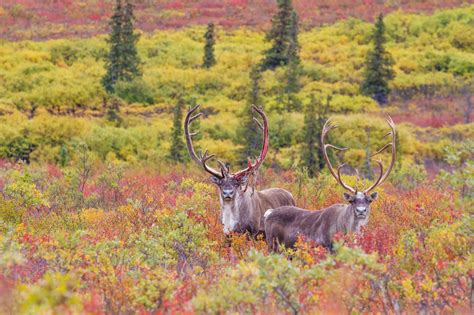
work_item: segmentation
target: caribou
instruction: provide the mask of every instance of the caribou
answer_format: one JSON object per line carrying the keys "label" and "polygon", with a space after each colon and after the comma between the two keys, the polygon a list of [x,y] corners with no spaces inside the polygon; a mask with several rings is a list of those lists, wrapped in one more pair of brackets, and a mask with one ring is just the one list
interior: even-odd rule
{"label": "caribou", "polygon": [[255,176],[258,169],[265,159],[269,146],[269,130],[267,118],[263,110],[255,106],[252,106],[253,110],[261,117],[262,123],[254,117],[254,120],[263,132],[263,143],[260,154],[253,164],[249,157],[247,167],[235,173],[231,173],[229,166],[217,159],[220,168],[219,172],[206,163],[215,156],[208,153],[208,151],[196,153],[194,148],[192,139],[198,132],[191,133],[189,129],[191,123],[202,115],[202,113],[196,113],[200,105],[196,105],[187,112],[184,125],[187,147],[189,153],[192,159],[204,170],[211,175],[210,179],[212,183],[216,184],[218,188],[221,208],[221,219],[223,226],[224,233],[227,235],[233,232],[240,233],[248,233],[253,237],[260,233],[264,234],[264,223],[263,216],[266,210],[270,208],[277,208],[283,206],[294,206],[295,204],[292,194],[284,189],[272,188],[259,191],[253,189],[248,189],[249,179],[250,176]]}
{"label": "caribou", "polygon": [[348,148],[340,148],[330,144],[325,144],[325,140],[329,131],[338,127],[329,120],[324,125],[321,136],[321,144],[324,158],[331,174],[341,186],[350,193],[344,192],[343,196],[348,204],[335,204],[318,211],[307,210],[291,206],[286,206],[267,210],[264,216],[266,240],[271,251],[278,252],[280,244],[290,248],[294,247],[298,237],[303,236],[306,240],[313,241],[318,245],[324,246],[332,251],[332,243],[335,234],[340,232],[345,233],[353,232],[358,233],[362,227],[367,224],[370,211],[370,205],[378,196],[377,192],[372,192],[377,186],[384,182],[393,168],[396,158],[396,137],[395,124],[389,116],[385,119],[391,130],[386,136],[391,135],[391,141],[371,156],[373,157],[391,147],[391,162],[385,173],[381,160],[376,160],[380,170],[378,178],[371,186],[361,191],[358,190],[359,171],[355,170],[357,175],[355,189],[348,185],[342,180],[341,170],[346,164],[342,164],[335,170],[332,166],[326,150],[330,148],[340,151],[344,151]]}

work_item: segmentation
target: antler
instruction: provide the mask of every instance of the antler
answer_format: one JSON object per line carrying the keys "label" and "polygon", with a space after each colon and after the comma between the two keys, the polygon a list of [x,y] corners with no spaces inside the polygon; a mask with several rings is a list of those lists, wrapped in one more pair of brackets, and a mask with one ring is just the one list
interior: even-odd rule
{"label": "antler", "polygon": [[364,194],[365,192],[366,194],[372,190],[381,183],[381,181],[383,174],[383,165],[381,161],[379,160],[378,160],[375,162],[379,165],[380,171],[379,176],[378,178],[373,185],[368,188],[364,190]]}
{"label": "antler", "polygon": [[342,180],[340,172],[342,167],[346,164],[342,164],[335,170],[333,168],[328,156],[327,152],[327,148],[332,148],[336,150],[343,151],[349,150],[346,148],[340,148],[335,146],[331,144],[325,144],[325,140],[326,136],[329,131],[338,127],[337,125],[332,125],[332,122],[328,119],[324,125],[321,136],[321,142],[323,154],[325,160],[332,175],[339,183],[344,188],[349,191],[353,193],[357,193],[357,190],[353,188],[348,185]]}
{"label": "antler", "polygon": [[188,151],[192,159],[206,171],[212,175],[219,178],[224,178],[225,174],[224,175],[224,170],[221,165],[221,173],[206,164],[207,161],[214,157],[214,155],[210,155],[207,150],[202,155],[202,152],[199,152],[199,155],[195,152],[192,141],[192,137],[198,134],[199,131],[190,134],[189,127],[190,123],[200,117],[203,113],[200,113],[193,115],[196,110],[201,106],[199,104],[188,110],[185,120],[184,125],[187,147]]}
{"label": "antler", "polygon": [[253,165],[249,157],[248,162],[248,167],[234,174],[234,178],[240,179],[252,173],[260,167],[264,160],[268,151],[269,145],[269,134],[268,121],[266,116],[263,110],[252,104],[252,109],[254,110],[262,117],[263,125],[254,117],[253,119],[257,124],[263,132],[263,136],[264,136],[262,148],[259,156]]}
{"label": "antler", "polygon": [[365,190],[366,193],[372,190],[386,180],[391,171],[392,170],[396,160],[396,135],[395,124],[390,116],[387,116],[386,121],[391,129],[392,130],[383,137],[390,135],[392,136],[391,142],[386,144],[379,150],[375,153],[371,155],[374,156],[381,153],[391,146],[392,153],[391,162],[384,174],[381,163],[382,162],[378,161],[377,162],[380,166],[380,175],[377,181],[371,186]]}
{"label": "antler", "polygon": [[[379,150],[375,153],[370,156],[372,157],[381,153],[387,149],[387,148],[391,147],[392,151],[392,160],[388,168],[384,173],[382,162],[379,160],[376,161],[380,169],[380,173],[378,179],[368,188],[364,190],[364,193],[368,193],[382,183],[387,178],[391,171],[394,165],[396,158],[396,134],[395,125],[393,121],[389,115],[386,120],[392,130],[384,136],[392,135],[392,141],[384,146]],[[323,150],[323,155],[326,162],[331,173],[340,184],[346,189],[356,194],[358,190],[357,186],[358,178],[356,179],[356,187],[355,189],[349,186],[343,182],[341,175],[341,170],[346,164],[341,164],[335,171],[332,166],[327,154],[327,148],[332,148],[341,151],[347,150],[347,148],[340,148],[330,144],[325,144],[325,140],[326,136],[329,131],[338,127],[337,125],[332,125],[331,121],[327,120],[323,128],[321,136],[321,142]],[[357,177],[358,177],[358,172],[356,169]]]}

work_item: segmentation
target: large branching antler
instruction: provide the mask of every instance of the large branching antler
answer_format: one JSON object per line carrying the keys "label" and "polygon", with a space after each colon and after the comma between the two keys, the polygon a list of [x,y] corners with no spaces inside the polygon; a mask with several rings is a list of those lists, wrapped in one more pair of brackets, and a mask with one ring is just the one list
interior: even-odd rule
{"label": "large branching antler", "polygon": [[340,148],[335,146],[331,144],[325,144],[326,137],[329,131],[338,127],[337,125],[333,125],[329,118],[324,125],[321,136],[321,143],[323,155],[326,162],[330,171],[333,176],[342,187],[349,191],[353,193],[357,193],[357,190],[353,188],[348,185],[342,180],[340,171],[346,164],[342,164],[335,170],[332,165],[329,158],[327,153],[327,149],[330,148],[340,151],[345,151],[349,148]]}
{"label": "large branching antler", "polygon": [[260,166],[263,162],[265,158],[268,151],[269,145],[269,132],[268,121],[266,116],[262,109],[252,104],[252,109],[260,115],[262,119],[263,124],[258,121],[255,117],[253,119],[259,127],[263,132],[263,142],[261,151],[259,156],[253,164],[249,157],[248,162],[248,167],[238,172],[233,175],[237,180],[241,179],[250,174],[254,173]]}
{"label": "large branching antler", "polygon": [[367,193],[369,192],[385,181],[388,176],[393,168],[396,160],[396,133],[395,124],[390,116],[387,116],[386,121],[390,127],[391,131],[384,136],[385,137],[391,135],[391,142],[386,144],[379,150],[375,153],[371,155],[372,157],[379,154],[383,152],[390,147],[392,152],[391,162],[384,174],[380,161],[377,162],[380,164],[380,175],[377,181],[371,186],[364,191]]}
{"label": "large branching antler", "polygon": [[201,105],[196,105],[188,111],[185,120],[184,125],[187,147],[188,151],[192,159],[206,171],[212,175],[219,178],[224,178],[224,171],[223,169],[219,172],[206,164],[208,160],[214,157],[214,155],[209,154],[207,149],[202,155],[202,152],[196,153],[193,146],[192,137],[198,134],[199,130],[190,134],[189,127],[191,123],[202,115],[202,113],[194,114]]}
{"label": "large branching antler", "polygon": [[[355,189],[346,184],[342,179],[341,174],[341,170],[346,164],[341,164],[335,171],[328,157],[327,148],[331,148],[340,151],[346,151],[348,148],[340,148],[330,144],[325,144],[325,140],[327,135],[329,131],[338,127],[337,125],[333,125],[331,121],[327,120],[323,128],[321,136],[321,142],[323,154],[325,160],[331,173],[334,177],[341,185],[343,187],[353,193],[357,193],[358,189],[357,184]],[[384,136],[392,135],[392,141],[384,146],[379,150],[370,157],[372,157],[383,152],[388,148],[391,147],[392,151],[392,160],[388,168],[384,173],[383,165],[380,160],[375,161],[379,167],[380,171],[379,176],[375,182],[369,187],[362,192],[367,193],[374,189],[379,185],[387,178],[393,167],[396,159],[396,136],[395,125],[393,121],[389,115],[386,120],[392,130]],[[358,173],[356,169],[357,177],[358,177]]]}

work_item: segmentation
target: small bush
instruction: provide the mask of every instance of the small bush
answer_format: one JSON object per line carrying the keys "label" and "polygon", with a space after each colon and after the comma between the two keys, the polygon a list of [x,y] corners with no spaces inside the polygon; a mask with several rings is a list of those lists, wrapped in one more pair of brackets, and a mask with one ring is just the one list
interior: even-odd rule
{"label": "small bush", "polygon": [[133,103],[152,104],[154,103],[154,95],[152,89],[143,81],[139,79],[136,79],[130,82],[122,81],[117,82],[115,86],[115,91],[116,95],[129,103]]}

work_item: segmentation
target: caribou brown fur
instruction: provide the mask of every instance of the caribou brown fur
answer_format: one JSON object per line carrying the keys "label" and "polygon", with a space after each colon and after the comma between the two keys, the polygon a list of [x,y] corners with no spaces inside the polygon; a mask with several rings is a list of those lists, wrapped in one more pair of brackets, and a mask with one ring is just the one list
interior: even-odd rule
{"label": "caribou brown fur", "polygon": [[344,164],[334,170],[327,155],[327,147],[339,150],[347,150],[344,148],[339,148],[329,144],[324,144],[326,134],[332,129],[338,127],[332,125],[328,120],[323,129],[321,140],[323,150],[323,154],[331,173],[344,188],[350,191],[350,194],[345,192],[344,197],[349,204],[335,204],[327,208],[317,211],[311,211],[291,206],[287,206],[274,209],[269,209],[265,214],[265,228],[266,240],[271,251],[278,251],[280,245],[291,248],[296,243],[298,236],[302,236],[307,240],[313,241],[317,244],[332,249],[332,243],[335,234],[340,232],[345,233],[354,232],[358,233],[363,225],[367,224],[370,211],[370,205],[377,197],[377,192],[369,193],[385,180],[393,167],[396,158],[395,154],[396,150],[395,141],[395,125],[389,116],[387,121],[392,131],[388,135],[392,135],[391,143],[387,144],[374,154],[378,154],[390,147],[392,151],[392,160],[390,165],[386,172],[383,171],[383,167],[381,161],[376,161],[380,169],[380,174],[375,183],[368,188],[362,191],[358,191],[357,184],[355,189],[346,184],[342,179],[340,171]]}
{"label": "caribou brown fur", "polygon": [[317,244],[328,248],[332,248],[332,241],[335,234],[339,232],[345,233],[354,232],[359,232],[361,227],[367,224],[368,216],[370,210],[367,206],[377,197],[376,193],[372,193],[369,197],[360,192],[356,197],[358,204],[367,204],[365,215],[357,216],[357,207],[362,208],[355,203],[345,204],[335,204],[327,208],[317,211],[312,211],[294,207],[282,207],[275,209],[270,209],[266,212],[265,233],[267,237],[267,242],[271,250],[277,251],[280,244],[290,248],[294,246],[299,235],[304,236],[306,240],[313,241]]}
{"label": "caribou brown fur", "polygon": [[222,194],[220,194],[221,210],[221,216],[225,235],[232,232],[243,233],[248,232],[254,236],[259,233],[264,233],[264,214],[267,209],[272,208],[276,208],[285,205],[295,205],[293,197],[288,191],[277,188],[264,189],[266,190],[252,192],[251,190],[241,191],[237,191],[237,196],[231,200],[227,201],[223,199]]}
{"label": "caribou brown fur", "polygon": [[221,207],[221,217],[225,235],[232,232],[243,233],[248,232],[253,236],[264,231],[263,215],[267,209],[290,205],[294,207],[295,203],[293,197],[288,191],[277,188],[266,189],[261,191],[256,191],[253,186],[249,188],[250,177],[255,178],[257,170],[263,162],[267,153],[269,145],[268,138],[269,134],[267,118],[263,111],[255,106],[252,107],[262,118],[263,124],[254,118],[255,121],[263,131],[264,138],[260,155],[253,164],[249,159],[247,168],[231,174],[229,167],[219,160],[220,172],[207,165],[207,161],[211,159],[214,155],[209,155],[207,151],[197,154],[193,148],[192,137],[197,133],[190,133],[189,126],[192,121],[198,118],[201,114],[194,114],[199,106],[196,106],[189,110],[184,125],[188,151],[192,159],[206,171],[211,175],[211,181],[216,184],[219,190],[219,194]]}

